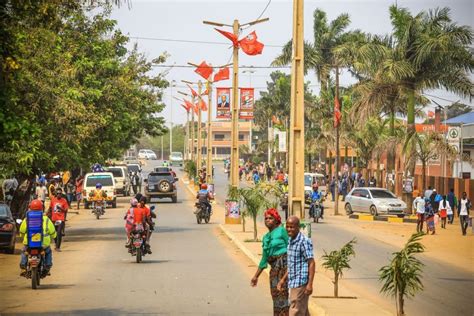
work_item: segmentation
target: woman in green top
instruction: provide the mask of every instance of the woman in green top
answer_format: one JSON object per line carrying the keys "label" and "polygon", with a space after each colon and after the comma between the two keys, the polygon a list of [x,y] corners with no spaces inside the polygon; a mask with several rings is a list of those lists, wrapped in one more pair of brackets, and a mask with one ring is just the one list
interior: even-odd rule
{"label": "woman in green top", "polygon": [[258,278],[262,272],[267,267],[267,263],[271,264],[270,277],[270,286],[273,304],[274,315],[283,316],[289,313],[288,288],[287,283],[280,292],[277,288],[278,282],[285,274],[287,270],[287,255],[288,235],[285,229],[281,225],[281,218],[277,210],[272,208],[267,210],[265,213],[265,224],[269,231],[263,238],[262,243],[263,252],[261,261],[255,274],[251,281],[251,286],[255,287],[258,282]]}

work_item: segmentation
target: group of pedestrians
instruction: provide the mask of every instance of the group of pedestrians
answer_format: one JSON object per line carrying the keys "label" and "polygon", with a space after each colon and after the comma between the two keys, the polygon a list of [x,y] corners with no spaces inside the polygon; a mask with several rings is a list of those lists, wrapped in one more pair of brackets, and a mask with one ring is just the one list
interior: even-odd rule
{"label": "group of pedestrians", "polygon": [[261,261],[255,274],[251,281],[251,286],[256,287],[259,277],[269,263],[271,267],[270,273],[270,289],[273,302],[273,314],[281,316],[288,315],[309,315],[308,302],[309,304],[309,298],[313,291],[313,283],[315,271],[315,264],[312,241],[300,231],[300,222],[299,218],[295,216],[290,216],[287,220],[285,229],[281,224],[281,218],[277,210],[273,209],[268,209],[265,213],[264,220],[269,232],[263,236],[262,243],[263,252]]}
{"label": "group of pedestrians", "polygon": [[436,219],[439,218],[442,229],[446,229],[446,224],[453,224],[456,210],[460,220],[461,230],[463,235],[467,235],[467,228],[469,225],[469,212],[472,207],[472,204],[468,197],[466,192],[463,192],[461,198],[458,200],[454,193],[454,189],[451,189],[449,193],[445,195],[440,194],[435,189],[430,187],[424,192],[418,191],[415,186],[414,194],[416,197],[413,202],[413,209],[415,210],[417,218],[417,232],[423,232],[424,221],[426,224],[426,233],[436,234]]}

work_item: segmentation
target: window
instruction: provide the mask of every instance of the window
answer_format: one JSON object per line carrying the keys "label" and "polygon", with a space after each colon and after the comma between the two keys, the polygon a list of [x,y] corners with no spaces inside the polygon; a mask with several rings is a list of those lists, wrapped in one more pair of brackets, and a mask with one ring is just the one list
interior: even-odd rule
{"label": "window", "polygon": [[371,193],[373,198],[397,198],[391,192],[384,190],[370,190]]}
{"label": "window", "polygon": [[99,175],[95,176],[91,176],[87,178],[86,183],[86,187],[96,187],[94,186],[98,183],[101,183],[103,187],[104,186],[113,186],[113,178],[108,175]]}
{"label": "window", "polygon": [[245,139],[244,136],[244,134],[239,133],[239,140],[241,141]]}
{"label": "window", "polygon": [[0,205],[0,217],[12,217],[10,210],[6,205]]}
{"label": "window", "polygon": [[370,198],[369,192],[366,190],[360,190],[361,194],[361,197],[366,198]]}
{"label": "window", "polygon": [[231,151],[231,148],[229,147],[217,147],[216,149],[216,153],[219,155],[230,155]]}
{"label": "window", "polygon": [[114,177],[124,177],[123,170],[124,169],[118,168],[107,168],[107,172],[108,171],[112,173]]}
{"label": "window", "polygon": [[214,136],[214,140],[223,140],[225,139],[225,135],[223,134],[215,134]]}
{"label": "window", "polygon": [[352,196],[357,197],[362,197],[362,190],[359,190],[357,189],[353,191]]}

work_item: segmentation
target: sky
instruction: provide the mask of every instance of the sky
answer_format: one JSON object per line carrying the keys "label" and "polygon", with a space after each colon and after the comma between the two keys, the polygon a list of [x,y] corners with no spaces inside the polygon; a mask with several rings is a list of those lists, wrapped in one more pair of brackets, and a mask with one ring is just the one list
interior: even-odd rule
{"label": "sky", "polygon": [[[258,24],[242,31],[242,37],[255,30],[259,41],[265,44],[263,54],[256,56],[248,56],[241,52],[239,58],[239,66],[254,66],[253,73],[249,73],[247,69],[239,69],[239,87],[255,87],[255,95],[258,100],[259,91],[266,90],[266,82],[270,80],[269,74],[276,69],[266,68],[281,51],[281,47],[290,40],[292,32],[293,1],[285,0],[242,0],[194,1],[131,0],[129,5],[123,5],[112,10],[112,18],[117,20],[117,27],[125,34],[131,37],[130,48],[136,43],[139,50],[150,60],[166,52],[170,55],[164,65],[174,65],[174,67],[154,67],[154,73],[166,72],[167,81],[176,80],[176,87],[166,89],[163,102],[167,105],[162,113],[168,123],[172,120],[173,124],[183,124],[186,118],[185,111],[172,96],[180,97],[178,90],[187,92],[188,88],[180,80],[196,81],[201,78],[190,68],[185,68],[188,62],[199,64],[203,59],[215,66],[231,63],[232,50],[230,46],[230,41],[215,31],[212,26],[203,24],[204,20],[232,24],[235,18],[242,24],[255,20],[260,16],[270,18],[268,22]],[[388,7],[396,2],[398,6],[407,8],[413,13],[438,7],[451,7],[451,16],[453,21],[461,25],[468,25],[474,29],[474,0],[400,0],[396,1],[378,0],[321,0],[317,1],[306,0],[304,4],[304,38],[312,42],[313,13],[316,8],[324,10],[330,21],[343,13],[349,13],[351,21],[349,30],[357,29],[374,34],[389,34],[391,30]],[[435,97],[428,97],[443,106],[459,100],[474,107],[474,103],[442,90],[425,92]],[[319,87],[313,72],[309,72],[305,77],[314,93],[318,93]],[[343,73],[341,77],[341,85],[346,86],[356,82],[349,74]],[[216,86],[227,87],[232,85],[231,80],[219,82]],[[290,68],[277,69],[290,74]],[[205,42],[210,43],[197,43],[192,41]],[[228,31],[232,29],[223,27]]]}

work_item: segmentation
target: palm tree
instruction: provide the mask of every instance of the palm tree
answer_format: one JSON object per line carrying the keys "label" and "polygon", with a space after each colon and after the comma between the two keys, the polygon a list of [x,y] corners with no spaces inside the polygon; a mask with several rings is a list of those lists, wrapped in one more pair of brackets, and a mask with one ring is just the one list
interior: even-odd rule
{"label": "palm tree", "polygon": [[417,292],[423,290],[423,286],[421,278],[422,269],[424,265],[415,255],[424,252],[424,247],[419,241],[423,235],[423,233],[417,233],[412,235],[401,251],[393,253],[393,257],[389,264],[383,267],[379,271],[379,280],[383,282],[381,293],[387,294],[393,296],[396,301],[397,316],[401,316],[404,315],[404,301],[405,297],[414,297]]}
{"label": "palm tree", "polygon": [[238,189],[239,191],[239,196],[243,204],[246,208],[245,213],[252,218],[254,227],[253,232],[253,241],[257,241],[257,217],[264,208],[267,207],[268,203],[264,195],[262,190],[258,186],[252,187],[247,187]]}

